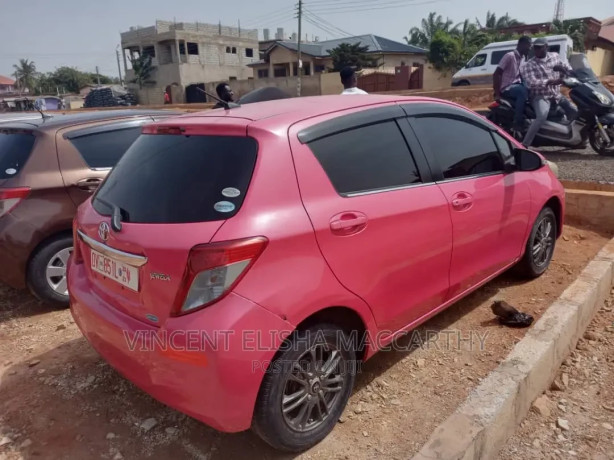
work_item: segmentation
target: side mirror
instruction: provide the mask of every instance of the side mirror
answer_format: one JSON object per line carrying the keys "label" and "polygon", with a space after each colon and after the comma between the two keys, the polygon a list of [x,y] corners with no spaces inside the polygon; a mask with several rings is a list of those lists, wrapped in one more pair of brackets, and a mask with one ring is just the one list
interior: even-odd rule
{"label": "side mirror", "polygon": [[514,153],[516,168],[517,171],[534,171],[539,169],[545,165],[541,157],[536,153],[529,150],[521,149],[516,149]]}

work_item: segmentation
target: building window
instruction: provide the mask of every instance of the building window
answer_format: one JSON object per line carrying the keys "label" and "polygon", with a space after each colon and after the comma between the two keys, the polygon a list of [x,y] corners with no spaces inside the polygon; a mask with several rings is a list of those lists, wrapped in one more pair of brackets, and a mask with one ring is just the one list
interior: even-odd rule
{"label": "building window", "polygon": [[229,54],[231,53],[231,47],[226,47],[226,53]]}
{"label": "building window", "polygon": [[145,46],[147,47],[143,47],[142,54],[144,56],[151,56],[149,57],[154,58],[156,57],[155,52],[155,47],[153,46]]}
{"label": "building window", "polygon": [[284,67],[278,67],[274,69],[274,77],[286,77],[287,75],[287,70],[286,66],[282,66]]}
{"label": "building window", "polygon": [[187,42],[187,51],[189,55],[199,55],[199,52],[198,43]]}
{"label": "building window", "polygon": [[183,43],[179,43],[179,51],[181,55],[185,55],[186,53],[185,44]]}
{"label": "building window", "polygon": [[236,47],[232,47],[232,54],[237,54],[237,49]]}
{"label": "building window", "polygon": [[237,77],[235,76],[229,76],[229,81],[236,81],[237,79]]}
{"label": "building window", "polygon": [[303,66],[303,73],[306,77],[307,76],[311,75],[311,67],[310,63],[305,63]]}
{"label": "building window", "polygon": [[249,58],[252,58],[254,55],[254,50],[251,48],[246,48],[245,51],[245,56]]}
{"label": "building window", "polygon": [[261,69],[259,70],[258,71],[258,78],[268,78],[269,76],[269,70],[267,69]]}
{"label": "building window", "polygon": [[318,73],[323,73],[325,70],[325,66],[323,65],[315,65],[314,68],[315,72]]}

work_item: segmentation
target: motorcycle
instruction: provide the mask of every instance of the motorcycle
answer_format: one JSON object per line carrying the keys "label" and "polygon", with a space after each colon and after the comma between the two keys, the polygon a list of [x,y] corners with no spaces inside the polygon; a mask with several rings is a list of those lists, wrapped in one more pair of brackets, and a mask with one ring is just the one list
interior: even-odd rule
{"label": "motorcycle", "polygon": [[[557,104],[552,104],[547,120],[538,131],[533,146],[544,146],[584,147],[588,141],[595,152],[601,155],[614,155],[614,96],[600,81],[591,68],[586,55],[582,54],[570,55],[569,62],[573,70],[563,78],[563,85],[570,89],[569,96],[578,108],[578,117],[572,122],[567,121],[563,110]],[[507,131],[512,133],[514,110],[513,100],[502,98],[490,105],[487,118]],[[530,124],[535,121],[535,113],[530,103],[525,107],[525,126],[520,134],[524,135]]]}

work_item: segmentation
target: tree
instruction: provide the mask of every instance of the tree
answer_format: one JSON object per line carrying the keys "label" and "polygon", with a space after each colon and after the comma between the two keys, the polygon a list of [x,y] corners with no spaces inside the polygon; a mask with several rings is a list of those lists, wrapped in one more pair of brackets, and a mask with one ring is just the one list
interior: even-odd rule
{"label": "tree", "polygon": [[37,76],[36,66],[34,62],[27,59],[20,59],[18,64],[13,66],[15,70],[13,75],[17,81],[19,87],[33,91],[35,86],[35,80]]}
{"label": "tree", "polygon": [[436,12],[431,12],[427,18],[421,20],[421,28],[413,27],[409,32],[409,36],[404,37],[407,43],[416,46],[424,48],[428,48],[436,33],[440,31],[448,32],[454,23],[448,18],[444,21],[442,16],[437,14]]}
{"label": "tree", "polygon": [[484,25],[476,18],[477,27],[481,29],[486,29],[495,30],[522,25],[523,23],[509,16],[508,12],[503,16],[497,18],[496,14],[489,11],[487,11],[486,21]]}
{"label": "tree", "polygon": [[354,67],[359,70],[365,67],[375,67],[375,61],[368,54],[368,46],[361,46],[360,43],[350,44],[346,43],[342,43],[329,51],[331,57],[333,62],[333,71],[339,71],[345,67],[348,66]]}
{"label": "tree", "polygon": [[57,68],[52,74],[51,72],[50,77],[57,87],[62,88],[67,92],[78,93],[82,87],[93,82],[89,74],[82,72],[75,68],[64,66]]}
{"label": "tree", "polygon": [[585,22],[579,19],[574,20],[553,21],[553,27],[551,33],[556,34],[568,35],[572,38],[574,45],[574,50],[581,52],[585,52],[585,42],[586,26]]}
{"label": "tree", "polygon": [[150,79],[152,74],[154,70],[154,66],[152,64],[152,59],[150,55],[142,55],[136,58],[130,58],[135,78],[129,82],[138,84],[141,90],[146,83],[151,83]]}
{"label": "tree", "polygon": [[470,49],[480,48],[489,42],[490,38],[488,34],[480,30],[477,25],[466,19],[463,23],[459,23],[452,29],[451,34],[452,36],[457,38],[460,40],[460,44],[463,49],[472,48]]}
{"label": "tree", "polygon": [[429,60],[437,70],[444,72],[450,71],[454,71],[463,66],[466,60],[460,40],[449,33],[440,29],[435,34],[430,44],[428,55]]}

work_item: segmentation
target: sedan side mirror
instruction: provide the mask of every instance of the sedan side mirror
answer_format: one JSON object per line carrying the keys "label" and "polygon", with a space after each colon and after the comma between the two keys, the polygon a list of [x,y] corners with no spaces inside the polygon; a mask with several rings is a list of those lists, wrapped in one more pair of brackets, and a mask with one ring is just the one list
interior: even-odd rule
{"label": "sedan side mirror", "polygon": [[516,171],[534,171],[539,169],[544,166],[544,162],[540,156],[534,152],[529,150],[523,149],[516,149],[514,154],[516,166]]}

